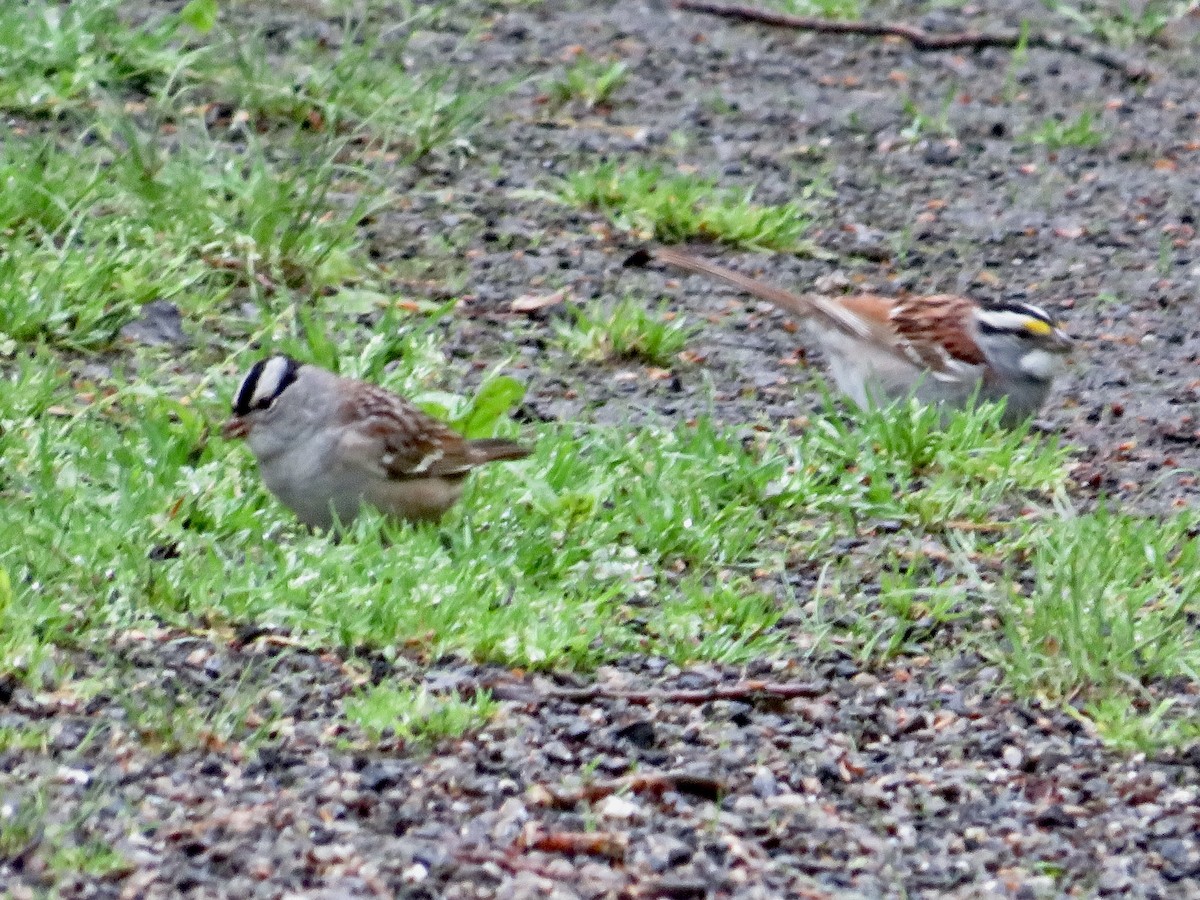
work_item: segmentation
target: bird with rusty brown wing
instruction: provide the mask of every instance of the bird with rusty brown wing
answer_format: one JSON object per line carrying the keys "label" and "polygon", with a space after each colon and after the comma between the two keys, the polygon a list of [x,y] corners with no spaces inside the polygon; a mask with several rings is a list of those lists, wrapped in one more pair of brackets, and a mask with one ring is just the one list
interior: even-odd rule
{"label": "bird with rusty brown wing", "polygon": [[950,408],[964,407],[975,399],[1006,402],[1002,422],[1010,426],[1027,420],[1043,406],[1055,377],[1060,373],[1073,341],[1042,308],[1012,301],[988,306],[959,295],[945,294],[896,298],[873,294],[837,296],[792,292],[758,280],[695,255],[671,248],[658,248],[636,252],[626,264],[641,267],[652,260],[733,285],[748,294],[768,301],[803,322],[827,357],[832,379],[841,391],[859,405],[885,404],[910,395],[922,402]]}

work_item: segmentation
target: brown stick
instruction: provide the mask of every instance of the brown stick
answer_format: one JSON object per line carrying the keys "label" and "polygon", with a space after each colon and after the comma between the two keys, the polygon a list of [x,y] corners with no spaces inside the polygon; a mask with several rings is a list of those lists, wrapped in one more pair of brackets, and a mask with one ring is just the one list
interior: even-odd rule
{"label": "brown stick", "polygon": [[535,823],[530,823],[533,827],[527,826],[521,835],[520,844],[526,849],[566,855],[590,855],[606,857],[616,860],[623,860],[628,850],[629,839],[627,835],[610,832],[545,831]]}
{"label": "brown stick", "polygon": [[582,802],[592,803],[618,793],[647,794],[655,797],[671,791],[716,801],[725,790],[724,784],[717,778],[681,771],[660,773],[642,773],[612,780],[589,783],[572,790],[556,790],[543,786],[538,786],[534,793],[541,798],[542,804],[560,809],[570,809]]}
{"label": "brown stick", "polygon": [[693,689],[632,691],[610,690],[598,685],[580,689],[557,688],[549,692],[548,697],[580,703],[585,703],[600,699],[622,699],[634,705],[650,705],[656,703],[673,703],[700,704],[722,700],[744,700],[765,697],[784,699],[818,697],[826,692],[824,688],[807,682],[771,682],[760,680],[745,680],[732,685],[719,685],[708,688]]}
{"label": "brown stick", "polygon": [[776,27],[830,34],[849,34],[896,37],[906,40],[915,50],[932,51],[958,49],[1015,48],[1023,44],[1028,47],[1070,53],[1117,72],[1131,82],[1144,82],[1152,79],[1153,73],[1147,64],[1129,59],[1117,52],[1074,35],[1054,33],[1026,33],[1011,29],[994,32],[967,31],[939,34],[901,23],[849,21],[800,16],[756,8],[752,6],[695,0],[674,0],[676,8],[742,22],[750,22]]}

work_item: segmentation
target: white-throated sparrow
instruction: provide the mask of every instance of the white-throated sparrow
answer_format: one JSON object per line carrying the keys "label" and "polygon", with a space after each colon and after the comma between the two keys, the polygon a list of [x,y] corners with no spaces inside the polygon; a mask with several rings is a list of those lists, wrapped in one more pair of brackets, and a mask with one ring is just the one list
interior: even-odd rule
{"label": "white-throated sparrow", "polygon": [[973,398],[1006,402],[1002,422],[1012,426],[1039,411],[1073,341],[1040,307],[1012,302],[986,306],[959,295],[945,294],[899,298],[865,294],[838,297],[792,293],[671,247],[637,251],[627,263],[640,266],[652,259],[729,283],[805,321],[828,358],[831,375],[837,386],[860,406],[891,401],[911,394],[922,402],[962,408]]}

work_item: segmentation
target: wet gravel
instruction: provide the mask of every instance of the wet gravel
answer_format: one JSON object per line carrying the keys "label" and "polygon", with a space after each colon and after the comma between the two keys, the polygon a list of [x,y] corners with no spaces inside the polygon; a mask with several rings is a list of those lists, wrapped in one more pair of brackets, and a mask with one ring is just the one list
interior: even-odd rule
{"label": "wet gravel", "polygon": [[[985,662],[970,655],[906,658],[868,672],[841,656],[765,663],[746,672],[633,657],[577,682],[446,660],[427,668],[309,654],[284,639],[160,631],[125,635],[103,663],[81,653],[72,661],[77,685],[95,671],[120,687],[89,697],[64,686],[0,685],[0,728],[41,731],[45,746],[0,751],[0,882],[12,898],[37,897],[52,884],[61,897],[495,897],[1200,897],[1200,749],[1147,757],[1108,750],[1075,718],[1012,700]],[[813,239],[831,259],[726,253],[729,259],[790,285],[832,276],[884,291],[962,289],[982,298],[1021,297],[1060,311],[1082,342],[1081,360],[1050,401],[1041,422],[1076,447],[1077,500],[1103,493],[1151,513],[1197,502],[1200,318],[1195,210],[1200,199],[1200,98],[1193,18],[1172,31],[1170,45],[1141,48],[1160,76],[1139,88],[1084,60],[1037,50],[1012,74],[1007,53],[919,54],[899,43],[770,32],[624,0],[607,5],[554,2],[493,12],[484,39],[460,43],[465,24],[417,35],[412,54],[453,59],[467,74],[556,73],[577,48],[626,60],[633,76],[610,109],[549,111],[536,79],[499,104],[469,159],[440,157],[395,178],[408,187],[404,204],[365,224],[364,235],[384,261],[429,255],[466,274],[469,294],[450,337],[452,357],[469,376],[480,347],[517,340],[524,358],[531,416],[616,422],[710,411],[727,422],[795,419],[819,405],[779,315],[688,279],[687,308],[712,317],[691,347],[701,361],[666,379],[570,362],[531,333],[513,298],[565,288],[572,303],[608,300],[628,289],[682,296],[662,275],[621,269],[632,240],[613,233],[600,218],[530,197],[572,170],[632,154],[695,166],[768,202],[783,202],[815,184]],[[503,710],[481,733],[430,748],[364,740],[340,716],[343,697],[372,676],[462,693],[490,686]],[[982,27],[1048,17],[1041,4],[999,3],[957,11],[900,4],[876,12],[940,27]],[[1019,139],[1053,116],[1072,121],[1086,108],[1098,112],[1103,144],[1052,153]],[[620,692],[729,689],[751,678],[805,686],[802,696],[631,700]],[[126,862],[104,876],[69,874],[65,850],[111,846]],[[319,27],[298,13],[258,11],[278,18],[282,45]],[[946,128],[908,137],[915,109],[946,119]],[[1177,702],[1198,703],[1195,684],[1178,684]],[[161,729],[130,707],[161,709]],[[564,312],[557,307],[532,314],[536,325]],[[621,789],[588,795],[587,783]]]}
{"label": "wet gravel", "polygon": [[[553,679],[447,661],[420,672],[376,667],[375,676],[420,682],[431,690],[468,692],[486,684],[503,703],[503,712],[479,734],[426,749],[386,740],[375,746],[337,721],[338,702],[364,678],[363,670],[261,639],[247,645],[217,644],[162,630],[129,637],[114,649],[132,694],[153,681],[212,726],[187,748],[156,748],[153,735],[129,727],[126,696],[105,696],[79,701],[63,693],[14,690],[0,715],[4,727],[47,726],[47,753],[4,752],[3,808],[20,808],[40,793],[45,803],[44,833],[11,850],[2,870],[12,897],[26,897],[49,876],[48,834],[56,847],[96,844],[116,849],[129,865],[104,877],[55,878],[61,895],[84,897],[473,897],[1200,896],[1200,755],[1193,751],[1148,759],[1109,752],[1073,718],[1012,702],[995,686],[999,674],[972,658],[910,659],[869,673],[844,660],[764,664],[748,673],[701,666],[684,672],[652,658],[600,670],[584,691],[565,689]],[[259,700],[246,716],[270,722],[265,734],[226,741],[218,725],[231,691],[244,696],[249,682]],[[791,700],[759,694],[701,702],[699,695],[744,683],[747,676],[804,688]],[[687,689],[690,703],[620,697],[631,689]],[[626,788],[585,794],[586,784]]]}

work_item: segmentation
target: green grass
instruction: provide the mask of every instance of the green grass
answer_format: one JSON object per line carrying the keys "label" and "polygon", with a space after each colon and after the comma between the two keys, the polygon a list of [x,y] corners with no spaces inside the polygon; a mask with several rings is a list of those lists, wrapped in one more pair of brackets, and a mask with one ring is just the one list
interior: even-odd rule
{"label": "green grass", "polygon": [[1115,10],[1099,5],[1078,6],[1058,0],[1042,0],[1045,6],[1070,22],[1082,33],[1105,43],[1126,48],[1159,40],[1170,25],[1187,15],[1192,5],[1184,0],[1148,0],[1144,2],[1129,2],[1123,0]]}
{"label": "green grass", "polygon": [[103,841],[90,837],[87,818],[104,806],[100,790],[90,788],[77,809],[64,820],[60,810],[54,808],[50,792],[44,783],[7,792],[0,804],[0,860],[7,862],[27,854],[34,859],[40,856],[45,859],[46,866],[53,874],[85,876],[91,879],[104,879],[116,873],[130,870],[131,864],[124,856]]}
{"label": "green grass", "polygon": [[666,311],[664,307],[651,311],[640,298],[626,297],[607,310],[594,310],[586,306],[572,307],[572,322],[556,324],[556,337],[565,349],[583,359],[598,362],[623,359],[634,359],[658,366],[670,366],[699,328],[683,317]]}
{"label": "green grass", "polygon": [[912,97],[905,97],[902,103],[902,115],[910,121],[900,132],[900,136],[911,144],[930,137],[944,138],[956,138],[957,134],[949,119],[949,114],[958,90],[957,85],[951,85],[944,95],[936,113],[926,112]]}
{"label": "green grass", "polygon": [[12,750],[21,750],[38,752],[43,754],[47,752],[49,741],[49,737],[45,728],[33,727],[0,726],[0,753]]}
{"label": "green grass", "polygon": [[174,301],[189,312],[211,312],[231,291],[239,287],[266,301],[290,289],[311,293],[359,282],[373,271],[369,264],[355,259],[358,248],[350,210],[335,210],[327,198],[337,172],[328,156],[318,158],[311,169],[277,168],[261,149],[234,163],[217,144],[197,135],[197,143],[163,151],[149,145],[148,137],[129,131],[130,139],[145,142],[123,156],[105,144],[60,146],[48,141],[9,141],[0,155],[0,174],[12,188],[0,203],[0,229],[9,235],[8,250],[0,264],[0,332],[19,342],[42,341],[78,350],[106,347],[143,304],[154,299]]}
{"label": "green grass", "polygon": [[1200,670],[1200,644],[1192,620],[1200,610],[1200,545],[1194,535],[1195,521],[1182,515],[1166,523],[1102,509],[1088,516],[1058,522],[1039,536],[1031,563],[1030,586],[1014,586],[1007,632],[1012,645],[1011,668],[1017,683],[1055,699],[1117,696],[1159,680],[1176,676],[1195,677]]}
{"label": "green grass", "polygon": [[546,87],[549,101],[553,107],[561,107],[573,102],[587,109],[610,105],[615,95],[628,81],[628,66],[620,61],[606,61],[597,59],[586,54],[580,54],[564,71],[561,76],[548,82]]}
{"label": "green grass", "polygon": [[78,113],[119,93],[153,93],[188,65],[193,55],[172,42],[180,22],[173,17],[164,18],[154,27],[135,29],[122,26],[118,13],[120,0],[81,0],[67,4],[0,4],[0,109],[32,116],[56,116],[68,113]]}
{"label": "green grass", "polygon": [[[233,367],[221,390],[147,359],[139,382],[102,385],[69,377],[46,349],[16,353],[0,398],[0,451],[8,463],[0,490],[0,565],[6,574],[0,645],[4,669],[35,680],[59,647],[87,646],[155,620],[284,626],[313,647],[404,647],[429,658],[451,653],[527,667],[588,668],[632,652],[660,655],[682,664],[702,660],[738,663],[785,651],[793,637],[779,623],[792,598],[779,581],[797,560],[827,558],[826,595],[836,598],[842,620],[832,624],[815,614],[806,631],[855,646],[866,661],[937,651],[947,629],[1005,665],[1017,690],[1053,701],[1086,698],[1100,714],[1131,678],[1144,683],[1192,671],[1195,649],[1181,618],[1196,604],[1189,565],[1185,523],[1129,525],[1101,514],[1060,519],[1069,456],[1052,441],[998,428],[996,407],[940,421],[936,411],[913,406],[844,416],[832,409],[795,435],[748,434],[709,425],[541,428],[532,460],[485,470],[441,526],[395,526],[365,515],[340,543],[305,533],[261,488],[245,449],[212,438],[235,378]],[[374,378],[470,420],[467,400],[429,388],[445,365],[431,332],[410,326],[352,352],[332,334],[293,318],[292,349],[347,372]],[[187,699],[143,694],[129,721],[147,743],[173,749],[245,735],[253,691],[233,687],[223,713],[178,727]],[[874,563],[829,554],[839,537],[871,534],[885,525],[896,549],[917,548]],[[434,737],[480,717],[459,708],[424,725],[380,725],[375,701],[363,700],[354,713],[363,726]],[[1083,574],[1088,550],[1099,542],[1131,548],[1093,581]],[[954,549],[937,577],[922,545],[932,537]],[[1165,711],[1164,734],[1193,733]],[[378,703],[398,723],[406,699]],[[1104,594],[1104,584],[1136,584],[1139,592]],[[1003,634],[982,623],[997,614],[1007,628]],[[991,614],[974,611],[975,597],[985,597]],[[516,399],[502,379],[503,406]]]}
{"label": "green grass", "polygon": [[797,253],[813,251],[811,246],[803,237],[812,223],[812,210],[806,201],[798,200],[780,205],[754,204],[751,191],[719,188],[713,180],[689,174],[670,174],[657,167],[623,166],[609,162],[569,175],[559,188],[559,198],[572,205],[600,210],[620,228],[670,243],[699,239],[715,241],[746,249],[770,249]]}
{"label": "green grass", "polygon": [[467,700],[455,693],[447,696],[435,695],[422,688],[381,684],[366,688],[345,700],[345,714],[348,720],[355,723],[374,741],[390,735],[410,742],[427,743],[456,738],[486,725],[501,707],[486,691],[476,693]]}
{"label": "green grass", "polygon": [[[673,572],[656,572],[647,584],[626,579],[629,572],[659,569],[676,560],[704,574],[749,552],[762,524],[752,499],[768,478],[756,462],[710,430],[629,443],[627,435],[602,433],[582,441],[544,436],[533,462],[499,468],[476,479],[468,502],[439,529],[386,528],[370,517],[357,524],[353,539],[336,546],[289,528],[286,540],[267,539],[267,531],[290,525],[288,515],[263,494],[241,447],[213,444],[203,418],[168,398],[132,390],[122,401],[57,423],[29,420],[14,429],[13,438],[30,441],[32,456],[15,466],[14,504],[5,509],[6,533],[12,538],[32,495],[40,496],[46,516],[26,529],[22,548],[3,559],[16,583],[43,582],[36,595],[19,589],[6,617],[7,659],[28,654],[21,641],[43,639],[69,644],[80,625],[127,627],[150,611],[182,622],[194,618],[275,623],[305,632],[319,644],[388,646],[419,638],[430,654],[454,651],[526,665],[587,665],[640,643],[640,637],[620,622],[620,605],[632,592],[662,586],[667,609],[675,596],[694,607],[697,594],[672,591]],[[114,596],[97,606],[64,601],[90,589],[92,577],[64,559],[114,572]],[[52,449],[57,440],[92,441],[96,453],[69,466]],[[143,556],[151,547],[175,546],[180,558],[158,563]],[[661,477],[679,481],[678,490],[663,496],[653,486]],[[689,497],[687,486],[708,481],[711,497]],[[91,485],[83,495],[56,486],[78,479]],[[714,593],[713,604],[736,603],[737,591]],[[105,520],[120,520],[121,528],[97,534]],[[33,551],[33,540],[46,541],[48,551]],[[235,545],[251,548],[239,563]],[[144,548],[130,560],[127,546]]]}
{"label": "green grass", "polygon": [[35,789],[21,792],[8,797],[0,804],[0,859],[15,859],[41,839],[48,806],[47,792],[43,789]]}
{"label": "green grass", "polygon": [[469,133],[482,119],[487,105],[517,82],[511,77],[488,86],[464,84],[449,65],[414,72],[406,60],[408,36],[423,26],[431,26],[440,14],[436,8],[415,9],[402,20],[372,21],[382,13],[367,10],[356,18],[347,13],[341,24],[346,34],[335,50],[314,42],[282,60],[256,31],[243,32],[230,16],[217,16],[214,27],[202,32],[186,26],[198,20],[192,15],[159,14],[135,29],[121,21],[119,0],[82,0],[65,5],[7,4],[0,12],[0,108],[29,116],[90,118],[96,110],[116,111],[130,101],[163,122],[203,116],[208,103],[228,108],[230,122],[244,121],[258,132],[285,126],[338,134],[354,131],[379,153],[410,162],[442,148],[470,153]]}
{"label": "green grass", "polygon": [[1028,494],[1061,498],[1068,452],[1051,441],[1032,438],[1021,429],[1006,430],[999,427],[1000,408],[988,404],[972,414],[953,416],[943,424],[936,409],[909,402],[893,407],[867,411],[850,420],[831,416],[811,424],[804,442],[796,444],[793,452],[803,454],[795,463],[818,482],[848,469],[861,485],[852,495],[839,494],[828,511],[852,525],[871,518],[896,520],[922,530],[938,531],[957,521],[977,525],[994,521],[1006,498]]}
{"label": "green grass", "polygon": [[1144,694],[1136,699],[1118,691],[1108,693],[1086,704],[1083,713],[1076,713],[1077,717],[1094,728],[1110,745],[1126,751],[1153,754],[1165,748],[1192,746],[1200,740],[1200,720],[1193,711],[1176,712],[1176,698],[1159,699]]}
{"label": "green grass", "polygon": [[[288,627],[316,645],[388,647],[410,643],[430,656],[451,652],[523,666],[589,667],[627,652],[660,653],[682,663],[698,659],[743,660],[774,645],[771,577],[793,549],[790,530],[807,517],[834,517],[833,533],[854,533],[878,518],[931,528],[951,519],[982,520],[1007,497],[1034,498],[1062,483],[1061,452],[1042,441],[995,440],[994,427],[974,416],[943,432],[924,414],[907,430],[878,414],[866,443],[857,429],[835,419],[816,424],[802,438],[756,446],[706,423],[649,429],[542,429],[532,460],[488,469],[474,479],[464,503],[439,527],[389,526],[367,515],[341,544],[304,533],[263,490],[244,449],[210,437],[228,399],[207,389],[185,406],[166,368],[90,404],[77,398],[103,393],[94,386],[64,380],[42,355],[27,357],[4,393],[0,450],[10,462],[0,523],[8,549],[0,558],[15,588],[1,632],[5,659],[34,658],[41,643],[72,644],[82,632],[133,628],[148,615],[169,621],[254,622]],[[414,376],[391,368],[384,382],[420,395]],[[697,626],[704,620],[733,623],[726,632],[709,634]],[[153,558],[152,547],[173,547],[172,559]],[[95,597],[96,573],[107,573],[103,597]],[[90,446],[88,455],[62,453],[74,446]],[[45,415],[51,404],[64,406],[61,415]]]}
{"label": "green grass", "polygon": [[357,131],[376,153],[403,163],[415,161],[442,147],[464,154],[471,151],[469,135],[483,118],[487,106],[517,82],[509,78],[487,86],[466,84],[450,67],[415,73],[405,64],[405,42],[382,43],[369,37],[358,40],[355,30],[336,54],[311,45],[304,54],[326,62],[322,65],[289,63],[281,67],[260,38],[230,39],[225,56],[215,59],[190,91],[196,98],[223,102],[247,117],[258,129],[286,124],[320,132]]}
{"label": "green grass", "polygon": [[1027,133],[1024,138],[1026,143],[1043,145],[1052,152],[1070,147],[1079,148],[1087,148],[1099,146],[1105,140],[1105,133],[1096,126],[1097,116],[1092,110],[1083,110],[1077,119],[1070,121],[1061,121],[1057,119],[1048,119],[1038,128]]}
{"label": "green grass", "polygon": [[1194,683],[1200,676],[1200,641],[1194,624],[1200,611],[1200,551],[1195,515],[1180,515],[1164,522],[1103,508],[1091,515],[1057,521],[1036,534],[1029,575],[1011,582],[1004,627],[1011,648],[1004,659],[1011,683],[1022,693],[1052,705],[1064,704],[1115,747],[1149,753],[1170,746],[1185,746],[1200,740],[1200,721],[1193,706],[1182,705],[1171,693],[1171,683]]}
{"label": "green grass", "polygon": [[[361,246],[356,223],[394,201],[374,169],[438,152],[469,152],[468,134],[503,87],[467,89],[447,69],[415,70],[400,60],[406,42],[364,33],[360,23],[337,52],[309,48],[325,65],[276,64],[253,33],[244,36],[218,26],[199,47],[186,46],[177,16],[154,18],[139,29],[122,27],[115,1],[86,0],[66,7],[7,7],[0,71],[7,73],[0,106],[30,116],[53,115],[79,119],[86,127],[37,138],[20,126],[7,130],[0,161],[6,191],[0,201],[0,229],[6,236],[6,252],[0,263],[0,342],[43,343],[74,351],[106,349],[149,299],[179,304],[185,317],[213,314],[235,300],[248,299],[260,309],[257,326],[244,315],[221,317],[227,336],[253,338],[258,328],[314,295],[333,291],[386,304],[385,283]],[[222,103],[258,125],[233,152],[224,132],[202,120],[198,100]],[[129,102],[143,114],[126,113]]]}
{"label": "green grass", "polygon": [[102,879],[115,873],[132,870],[133,866],[124,856],[100,841],[91,841],[81,845],[62,846],[56,849],[49,859],[50,869],[56,873],[85,875],[98,879]]}
{"label": "green grass", "polygon": [[810,17],[820,17],[841,20],[856,20],[861,18],[861,7],[858,0],[771,0],[767,5],[780,11],[794,15]]}
{"label": "green grass", "polygon": [[184,141],[167,152],[154,145],[148,136],[126,126],[122,143],[134,151],[122,154],[114,144],[62,145],[48,141],[10,141],[0,153],[0,174],[12,188],[0,202],[0,227],[9,237],[9,248],[0,264],[0,332],[20,342],[43,341],[79,349],[105,348],[144,303],[154,299],[174,301],[190,312],[213,312],[235,288],[245,290],[265,303],[289,291],[313,293],[362,282],[374,269],[360,254],[353,218],[365,210],[336,209],[328,197],[332,187],[358,185],[357,175],[332,164],[333,148],[315,156],[311,168],[279,168],[260,147],[232,161],[222,146],[197,133],[184,135]]}

